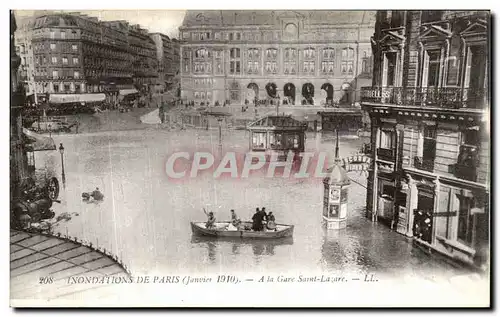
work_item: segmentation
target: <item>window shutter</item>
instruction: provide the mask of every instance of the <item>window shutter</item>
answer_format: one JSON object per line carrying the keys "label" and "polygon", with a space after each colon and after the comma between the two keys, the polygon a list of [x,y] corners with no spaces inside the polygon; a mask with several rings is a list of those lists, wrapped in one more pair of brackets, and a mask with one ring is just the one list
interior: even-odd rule
{"label": "window shutter", "polygon": [[464,82],[463,87],[468,89],[470,82],[471,65],[472,55],[470,49],[471,48],[467,48],[466,66],[465,69]]}
{"label": "window shutter", "polygon": [[383,87],[387,86],[387,82],[388,68],[388,59],[386,54],[384,54],[383,65],[382,81],[382,85]]}
{"label": "window shutter", "polygon": [[427,87],[428,85],[428,75],[429,59],[429,55],[426,50],[425,52],[424,50],[423,70],[422,75],[422,82],[421,86],[423,87]]}

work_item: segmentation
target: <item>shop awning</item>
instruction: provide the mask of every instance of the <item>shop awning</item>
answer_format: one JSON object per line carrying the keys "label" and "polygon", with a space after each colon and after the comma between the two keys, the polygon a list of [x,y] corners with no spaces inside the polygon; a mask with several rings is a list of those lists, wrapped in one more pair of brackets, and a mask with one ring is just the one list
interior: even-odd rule
{"label": "shop awning", "polygon": [[56,145],[54,141],[51,137],[41,135],[29,130],[25,128],[23,128],[23,133],[24,135],[27,140],[27,149],[30,151],[41,151],[56,150]]}
{"label": "shop awning", "polygon": [[119,90],[119,94],[123,96],[127,96],[126,95],[138,93],[139,92],[135,89],[121,89],[123,90]]}
{"label": "shop awning", "polygon": [[86,102],[97,102],[104,101],[106,97],[105,94],[101,93],[97,93],[93,94],[51,94],[49,98],[49,102],[59,104],[67,103]]}

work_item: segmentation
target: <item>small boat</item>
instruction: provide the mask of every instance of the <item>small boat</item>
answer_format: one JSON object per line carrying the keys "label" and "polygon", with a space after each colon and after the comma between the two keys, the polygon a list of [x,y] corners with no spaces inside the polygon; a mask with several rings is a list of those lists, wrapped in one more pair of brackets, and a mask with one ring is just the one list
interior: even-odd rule
{"label": "small boat", "polygon": [[[255,231],[248,229],[240,230],[232,226],[231,222],[227,221],[228,222],[219,222],[215,223],[215,227],[209,229],[205,227],[206,222],[191,222],[191,226],[193,234],[198,235],[216,237],[247,238],[245,239],[275,239],[279,238],[292,237],[293,235],[294,226],[292,225],[277,224],[276,229],[272,230],[264,229],[264,231]],[[242,227],[251,228],[252,224],[251,222],[242,222]]]}

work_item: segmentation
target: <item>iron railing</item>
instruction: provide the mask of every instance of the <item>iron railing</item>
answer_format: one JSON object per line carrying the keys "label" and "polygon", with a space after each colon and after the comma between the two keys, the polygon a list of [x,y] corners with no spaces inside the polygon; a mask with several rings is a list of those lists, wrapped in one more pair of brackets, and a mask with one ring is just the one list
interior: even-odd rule
{"label": "iron railing", "polygon": [[413,166],[418,169],[426,171],[433,172],[434,168],[434,160],[432,159],[424,159],[424,158],[419,156],[415,156],[413,162],[414,163]]}
{"label": "iron railing", "polygon": [[405,105],[415,105],[425,107],[435,107],[455,109],[464,108],[469,108],[476,109],[481,108],[488,102],[488,90],[483,88],[479,89],[468,88],[430,87],[412,87],[408,88],[400,87],[361,87],[361,101],[386,104]]}

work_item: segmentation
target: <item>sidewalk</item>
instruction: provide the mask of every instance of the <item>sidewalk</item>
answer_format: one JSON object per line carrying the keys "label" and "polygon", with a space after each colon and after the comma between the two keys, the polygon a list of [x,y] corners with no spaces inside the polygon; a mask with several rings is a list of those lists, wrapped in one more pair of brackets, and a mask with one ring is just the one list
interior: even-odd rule
{"label": "sidewalk", "polygon": [[[111,285],[111,281],[124,280],[131,276],[123,266],[110,256],[89,246],[85,246],[78,242],[46,235],[10,230],[10,301],[22,300],[81,299],[87,294]],[[103,278],[104,283],[95,282],[91,283],[82,282],[85,277],[92,277]]]}

